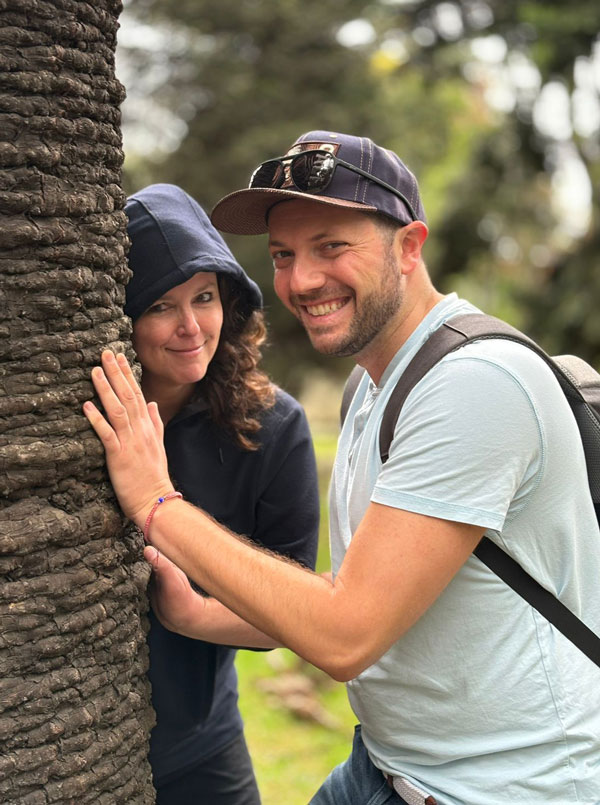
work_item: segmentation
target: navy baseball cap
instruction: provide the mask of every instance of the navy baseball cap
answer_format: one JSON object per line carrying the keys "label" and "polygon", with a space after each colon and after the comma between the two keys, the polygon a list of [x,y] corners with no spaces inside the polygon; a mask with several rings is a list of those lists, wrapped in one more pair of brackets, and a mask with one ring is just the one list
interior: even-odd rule
{"label": "navy baseball cap", "polygon": [[128,197],[125,209],[128,219],[127,229],[131,244],[128,261],[132,276],[126,287],[125,313],[134,321],[158,299],[172,288],[185,282],[199,272],[213,272],[227,277],[239,287],[244,304],[243,314],[248,317],[253,310],[262,308],[262,295],[256,283],[247,275],[198,203],[182,189],[172,184],[153,184]]}
{"label": "navy baseball cap", "polygon": [[426,222],[416,178],[395,153],[377,145],[369,138],[324,131],[311,131],[300,136],[285,155],[268,160],[260,165],[253,174],[248,188],[231,193],[217,203],[211,215],[212,223],[222,231],[235,234],[261,234],[268,231],[268,215],[272,207],[286,199],[303,198],[323,204],[382,214],[405,226],[415,220]]}

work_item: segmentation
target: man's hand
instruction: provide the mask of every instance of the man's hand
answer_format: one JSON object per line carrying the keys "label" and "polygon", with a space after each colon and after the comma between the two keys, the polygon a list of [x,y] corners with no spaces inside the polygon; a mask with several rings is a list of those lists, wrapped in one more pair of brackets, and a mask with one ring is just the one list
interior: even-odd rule
{"label": "man's hand", "polygon": [[153,610],[164,627],[187,637],[231,646],[261,648],[276,648],[279,643],[253,627],[214,598],[205,598],[194,591],[185,573],[154,547],[148,546],[144,549],[144,555],[154,571],[150,588],[150,597]]}
{"label": "man's hand", "polygon": [[116,356],[108,349],[102,353],[102,368],[96,366],[92,372],[92,381],[106,413],[108,422],[92,402],[86,402],[83,407],[84,413],[104,446],[109,474],[123,512],[142,529],[147,516],[158,497],[174,490],[169,477],[166,455],[163,444],[163,426],[156,403],[147,404],[124,355],[120,354]]}
{"label": "man's hand", "polygon": [[193,590],[186,574],[165,556],[153,547],[147,546],[144,550],[144,555],[147,561],[151,564],[153,571],[152,583],[150,589],[150,596],[152,607],[158,619],[165,628],[183,635],[194,638],[200,637],[201,626],[206,616],[206,599]]}

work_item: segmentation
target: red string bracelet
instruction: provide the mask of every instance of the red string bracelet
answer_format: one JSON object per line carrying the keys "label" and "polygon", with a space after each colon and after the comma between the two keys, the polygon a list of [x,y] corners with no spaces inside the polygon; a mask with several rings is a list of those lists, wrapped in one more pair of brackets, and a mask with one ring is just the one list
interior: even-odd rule
{"label": "red string bracelet", "polygon": [[183,498],[182,492],[173,491],[158,498],[156,502],[153,505],[146,519],[143,530],[143,535],[145,542],[149,542],[148,534],[151,521],[159,505],[170,499],[177,498]]}

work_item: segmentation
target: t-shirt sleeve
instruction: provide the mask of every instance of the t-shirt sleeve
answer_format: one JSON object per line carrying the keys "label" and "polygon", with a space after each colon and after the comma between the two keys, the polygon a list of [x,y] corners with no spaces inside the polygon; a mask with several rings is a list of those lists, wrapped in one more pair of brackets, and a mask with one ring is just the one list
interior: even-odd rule
{"label": "t-shirt sleeve", "polygon": [[528,494],[535,488],[543,462],[543,434],[531,396],[518,377],[501,364],[480,356],[469,355],[465,349],[448,356],[432,369],[409,394],[397,423],[388,461],[382,467],[372,497],[374,502],[434,517],[501,530],[505,520],[526,504]]}
{"label": "t-shirt sleeve", "polygon": [[301,406],[287,394],[278,391],[277,416],[270,416],[264,447],[265,454],[261,465],[256,506],[256,527],[252,538],[265,547],[289,557],[314,570],[317,555],[319,524],[319,498],[317,472],[313,444],[306,416]]}

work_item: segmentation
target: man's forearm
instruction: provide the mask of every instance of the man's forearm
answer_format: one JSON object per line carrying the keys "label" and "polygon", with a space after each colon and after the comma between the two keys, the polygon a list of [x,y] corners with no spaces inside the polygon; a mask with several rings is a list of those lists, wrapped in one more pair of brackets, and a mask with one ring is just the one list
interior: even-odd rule
{"label": "man's forearm", "polygon": [[152,543],[199,585],[240,617],[279,643],[287,646],[314,664],[335,675],[335,634],[341,632],[335,587],[329,580],[277,556],[261,550],[228,532],[204,513],[183,501],[171,501],[169,506],[159,507],[153,519],[150,534]]}
{"label": "man's forearm", "polygon": [[243,619],[215,598],[205,600],[205,609],[202,625],[191,628],[187,636],[209,642],[243,648],[253,648],[270,649],[278,647],[282,644],[268,636]]}

